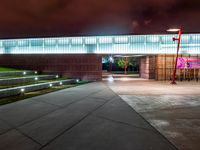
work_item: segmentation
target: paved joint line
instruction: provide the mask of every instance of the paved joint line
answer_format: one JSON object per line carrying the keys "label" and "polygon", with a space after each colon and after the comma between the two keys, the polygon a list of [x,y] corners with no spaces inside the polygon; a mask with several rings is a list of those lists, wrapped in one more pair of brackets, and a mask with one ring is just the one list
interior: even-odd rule
{"label": "paved joint line", "polygon": [[[100,100],[105,100],[106,101],[111,99],[112,98],[107,98],[95,97],[91,97],[93,96],[89,97],[92,98]],[[114,97],[113,95],[112,97]]]}
{"label": "paved joint line", "polygon": [[156,133],[157,131],[157,134],[161,135],[163,138],[163,140],[167,141],[172,144],[173,147],[178,150],[178,149],[175,145],[174,143],[173,143],[169,140],[160,132],[152,125],[151,125],[149,121],[144,118],[146,117],[144,117],[132,107],[119,96],[122,101],[128,105],[128,107],[130,107],[132,111],[139,115],[144,121],[152,127],[155,131]]}
{"label": "paved joint line", "polygon": [[[68,107],[73,104],[81,101],[87,99],[85,98],[89,97],[89,95],[97,93],[103,91],[102,89],[101,91],[97,91],[93,92],[82,98],[80,98],[72,102],[67,105],[58,107],[54,110],[46,113],[42,115],[39,117],[37,117],[32,120],[24,122],[24,123],[17,126],[15,126],[5,120],[1,118],[0,119],[1,121],[7,124],[10,128],[11,129],[5,130],[7,131],[1,133],[0,135],[2,135],[12,130],[12,129],[16,129],[19,128],[19,127],[34,121],[39,119],[47,115],[59,110],[59,109],[63,109]],[[33,100],[34,101],[40,103],[41,101]],[[43,103],[48,104],[50,103],[46,103],[42,101],[42,102]],[[28,100],[27,98],[26,100]]]}
{"label": "paved joint line", "polygon": [[178,148],[170,141],[162,134],[153,126],[138,112],[133,108],[125,101],[120,97],[120,95],[125,95],[123,94],[118,94],[113,90],[112,90],[113,89],[108,86],[110,85],[105,84],[109,89],[113,91],[117,96],[119,96],[120,100],[127,104],[128,106],[129,107],[130,107],[132,111],[136,113],[148,124],[152,127],[155,131],[156,132],[162,136],[163,138],[163,140],[165,140],[172,144],[173,147],[178,150]]}
{"label": "paved joint line", "polygon": [[40,145],[41,147],[41,144],[29,136],[25,134],[18,129],[16,128],[18,127],[15,127],[6,121],[2,119],[0,119],[1,120],[5,122],[5,123],[11,127],[11,129],[7,130],[7,131],[0,134],[1,135],[6,134],[6,133],[11,131],[14,130],[18,131],[19,133],[26,137],[30,139],[34,142]]}
{"label": "paved joint line", "polygon": [[[2,133],[0,135],[2,135],[14,129],[20,133],[21,134],[35,142],[41,146],[41,144],[32,138],[22,132],[18,129],[19,127],[36,120],[41,118],[56,111],[60,109],[63,109],[68,107],[73,104],[81,101],[84,100],[91,95],[93,95],[97,93],[101,92],[106,89],[102,89],[100,90],[96,90],[96,91],[89,94],[82,98],[80,98],[69,104],[62,107],[63,106],[60,106],[55,105],[56,106],[58,107],[56,108],[55,109],[55,110],[48,112],[43,115],[32,120],[26,122],[17,126],[16,127],[5,120],[1,118],[0,119],[1,120],[7,124],[7,125],[11,128]],[[114,98],[112,97],[111,99],[107,99],[107,101],[106,101],[101,105],[94,110],[90,112],[84,117],[80,120],[74,125],[70,128],[69,128],[62,133],[56,137],[55,138],[55,139],[59,136],[63,134],[65,132],[69,130],[79,123],[94,112],[95,111],[104,105],[108,102]],[[41,103],[49,104],[53,106],[54,106],[54,105],[54,104],[43,102],[45,101],[42,101],[32,100],[38,102],[38,103],[42,102]],[[44,147],[43,145],[40,149]],[[52,142],[54,140],[53,138]],[[49,144],[51,142],[50,140]],[[48,145],[48,144],[49,143],[45,144]]]}
{"label": "paved joint line", "polygon": [[42,146],[40,143],[31,137],[22,132],[16,128],[14,129],[24,136],[30,139],[34,142],[41,146]]}
{"label": "paved joint line", "polygon": [[68,132],[73,128],[79,124],[89,116],[103,106],[111,100],[109,100],[105,102],[93,110],[89,112],[82,118],[68,128],[63,131],[63,132],[59,134],[47,143],[40,148],[39,150],[43,149],[45,147],[55,140],[62,135],[67,132]]}
{"label": "paved joint line", "polygon": [[[34,100],[32,101],[39,102],[50,105],[57,107],[57,109],[61,108],[61,106],[55,104],[49,103],[45,101],[41,100],[41,101],[38,100]],[[48,92],[47,94],[49,94]]]}
{"label": "paved joint line", "polygon": [[[134,127],[138,129],[140,129],[155,133],[155,134],[159,134],[153,130],[146,128],[145,128],[135,125],[120,121],[119,121],[112,119],[99,115],[95,115],[96,117],[107,120],[117,123],[126,125]],[[152,129],[153,129],[153,128],[152,127]]]}

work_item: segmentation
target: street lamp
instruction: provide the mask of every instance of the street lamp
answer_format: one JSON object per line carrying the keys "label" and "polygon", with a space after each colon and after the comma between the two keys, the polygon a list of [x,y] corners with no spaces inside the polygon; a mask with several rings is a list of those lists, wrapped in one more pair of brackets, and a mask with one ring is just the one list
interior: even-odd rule
{"label": "street lamp", "polygon": [[169,29],[166,31],[171,32],[178,32],[178,38],[173,37],[173,41],[178,41],[177,49],[176,58],[174,69],[173,76],[172,75],[172,80],[171,84],[176,84],[176,83],[175,79],[177,66],[178,56],[180,45],[182,30],[180,29]]}

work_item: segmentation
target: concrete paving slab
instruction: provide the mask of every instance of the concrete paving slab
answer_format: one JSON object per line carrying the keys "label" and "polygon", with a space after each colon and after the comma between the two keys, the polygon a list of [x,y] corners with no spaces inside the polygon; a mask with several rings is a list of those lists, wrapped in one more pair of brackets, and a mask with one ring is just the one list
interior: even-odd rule
{"label": "concrete paving slab", "polygon": [[69,107],[58,110],[52,113],[32,122],[25,125],[19,128],[20,131],[31,137],[37,141],[41,144],[44,145],[66,130],[71,127],[85,117],[89,113],[94,110],[98,107],[105,103],[105,100],[98,100],[86,98],[88,99],[84,100],[71,105]]}
{"label": "concrete paving slab", "polygon": [[200,145],[199,143],[200,137],[200,100],[198,96],[188,95],[171,95],[149,96],[144,96],[124,95],[120,96],[133,108],[138,112],[153,126],[177,147],[181,150],[198,150]]}
{"label": "concrete paving slab", "polygon": [[101,91],[90,96],[90,97],[97,98],[102,98],[108,100],[113,98],[117,96],[115,93],[106,87],[107,88],[103,88],[105,89]]}
{"label": "concrete paving slab", "polygon": [[188,108],[168,109],[166,109],[161,111],[145,112],[141,113],[155,128],[163,134],[180,149],[183,150],[198,150],[200,145],[199,143],[200,137],[200,107],[188,107]]}
{"label": "concrete paving slab", "polygon": [[140,96],[134,95],[121,95],[119,96],[123,99],[135,109],[136,111],[141,112],[153,111],[157,110],[166,109],[175,109],[185,107],[193,107],[200,106],[200,100],[198,96],[196,96],[196,98],[189,96],[173,95],[169,95],[151,96]]}
{"label": "concrete paving slab", "polygon": [[62,150],[115,150],[172,150],[176,149],[166,140],[160,135],[149,132],[127,125],[119,123],[114,122],[109,120],[92,116],[87,118],[69,131],[65,133],[47,146],[42,149],[45,150],[53,150],[57,149]]}
{"label": "concrete paving slab", "polygon": [[64,94],[67,92],[63,91],[63,93],[51,93],[47,95],[39,96],[41,97],[33,98],[33,100],[34,100],[47,103],[58,106],[59,107],[67,106],[68,105],[83,98],[86,95],[79,95],[78,97],[76,93],[72,93]]}
{"label": "concrete paving slab", "polygon": [[133,81],[129,80],[129,81],[104,82],[126,102],[135,110],[141,115],[153,126],[180,150],[199,150],[200,144],[199,145],[200,137],[200,101],[200,84],[197,82],[178,82],[177,85],[172,85],[168,82],[148,81]]}
{"label": "concrete paving slab", "polygon": [[[62,107],[82,99],[86,97],[97,93],[97,94],[105,88],[107,87],[101,83],[100,86],[97,86],[97,83],[91,83],[89,84],[80,86],[59,91],[52,93],[47,94],[49,95],[41,95],[43,96],[33,98],[33,100],[41,101],[44,102],[55,105]],[[77,92],[78,89],[78,94]]]}
{"label": "concrete paving slab", "polygon": [[8,124],[1,120],[0,121],[0,134],[1,134],[7,131],[12,128],[12,127],[8,125]]}
{"label": "concrete paving slab", "polygon": [[0,149],[3,150],[38,150],[40,147],[41,146],[30,139],[26,137],[20,133],[16,130],[12,130],[2,135],[0,135]]}
{"label": "concrete paving slab", "polygon": [[125,123],[123,124],[128,124],[136,127],[145,129],[153,131],[156,131],[141,117],[129,106],[119,97],[115,97],[117,98],[111,99],[113,100],[107,103],[101,108],[94,113],[95,115],[118,122]]}
{"label": "concrete paving slab", "polygon": [[[34,149],[39,145],[44,146],[41,148],[50,149],[80,150],[88,149],[96,150],[101,149],[102,150],[112,149],[116,150],[120,149],[127,150],[131,149],[142,150],[146,150],[150,149],[157,150],[168,150],[175,149],[173,145],[169,142],[145,121],[133,110],[124,102],[111,90],[107,86],[101,82],[97,82],[89,84],[44,95],[18,102],[0,107],[0,119],[11,125],[14,130],[14,134],[12,129],[2,134],[5,139],[4,143],[11,142],[16,138],[20,138],[18,143],[16,139],[15,149],[23,149],[19,143],[23,143],[27,144]],[[66,99],[69,98],[73,100],[70,106]],[[14,147],[10,146],[6,150],[12,149]],[[29,140],[33,141],[32,145]]]}
{"label": "concrete paving slab", "polygon": [[35,101],[28,99],[26,100],[25,100],[10,104],[6,105],[0,107],[0,119],[15,127],[16,127],[25,123],[31,121],[48,113],[57,109],[59,107],[52,106],[54,105],[47,104],[40,102]]}
{"label": "concrete paving slab", "polygon": [[145,80],[147,81],[137,80],[133,81],[129,80],[125,80],[125,81],[103,82],[105,83],[114,91],[119,95],[161,95],[200,95],[200,89],[199,82],[177,82],[177,85],[171,85],[169,81],[161,81]]}

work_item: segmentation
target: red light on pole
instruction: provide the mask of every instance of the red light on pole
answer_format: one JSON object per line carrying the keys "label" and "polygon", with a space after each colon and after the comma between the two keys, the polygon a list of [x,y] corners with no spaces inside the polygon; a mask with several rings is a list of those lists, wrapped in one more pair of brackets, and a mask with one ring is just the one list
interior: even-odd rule
{"label": "red light on pole", "polygon": [[178,32],[178,38],[173,38],[173,41],[178,41],[178,42],[177,48],[176,59],[174,67],[174,72],[173,73],[172,80],[171,84],[176,84],[176,80],[175,82],[176,78],[176,71],[177,67],[178,55],[180,47],[180,45],[182,30],[180,29],[170,29],[166,31],[171,32]]}

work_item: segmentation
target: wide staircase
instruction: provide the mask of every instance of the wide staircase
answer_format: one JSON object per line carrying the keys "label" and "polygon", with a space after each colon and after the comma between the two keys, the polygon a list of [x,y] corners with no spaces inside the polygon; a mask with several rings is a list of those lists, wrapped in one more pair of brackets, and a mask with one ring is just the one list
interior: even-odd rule
{"label": "wide staircase", "polygon": [[22,95],[25,93],[42,90],[50,88],[57,86],[62,86],[75,83],[78,81],[74,79],[70,79],[64,78],[62,77],[57,74],[50,75],[46,74],[42,74],[37,71],[24,70],[0,69],[0,99],[2,98],[14,96],[18,95]]}

